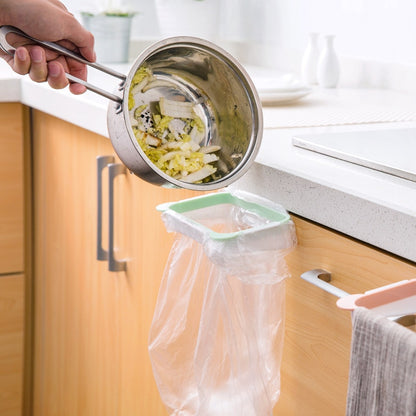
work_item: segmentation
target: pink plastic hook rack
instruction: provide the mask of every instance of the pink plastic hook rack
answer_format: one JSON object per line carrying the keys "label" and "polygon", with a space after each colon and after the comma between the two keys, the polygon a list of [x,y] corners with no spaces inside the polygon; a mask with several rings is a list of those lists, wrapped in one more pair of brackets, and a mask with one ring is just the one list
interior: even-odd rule
{"label": "pink plastic hook rack", "polygon": [[416,312],[416,279],[406,280],[401,281],[374,289],[360,294],[349,294],[337,288],[329,283],[331,280],[331,273],[322,269],[314,269],[302,274],[301,278],[340,298],[336,302],[338,308],[351,311],[358,307],[365,307],[391,319],[396,320],[401,317],[406,316],[415,316]]}

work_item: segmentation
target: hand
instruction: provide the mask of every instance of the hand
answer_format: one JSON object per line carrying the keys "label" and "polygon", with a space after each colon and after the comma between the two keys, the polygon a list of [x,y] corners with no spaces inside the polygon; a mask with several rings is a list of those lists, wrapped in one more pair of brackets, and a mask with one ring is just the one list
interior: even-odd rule
{"label": "hand", "polygon": [[[65,7],[59,0],[0,0],[0,25],[9,25],[14,26],[31,36],[41,40],[59,43],[66,48],[78,52],[90,61],[95,61],[94,42],[93,35],[84,28]],[[0,51],[0,56],[6,60],[15,72],[23,75],[28,74],[33,81],[40,82],[48,81],[51,87],[59,89],[67,86],[68,82],[65,71],[76,77],[87,80],[87,69],[85,65],[40,46],[34,45],[29,40],[10,34],[7,39],[9,43],[16,47],[16,51],[13,57]],[[75,83],[70,85],[70,91],[75,94],[80,94],[86,90],[84,86]]]}

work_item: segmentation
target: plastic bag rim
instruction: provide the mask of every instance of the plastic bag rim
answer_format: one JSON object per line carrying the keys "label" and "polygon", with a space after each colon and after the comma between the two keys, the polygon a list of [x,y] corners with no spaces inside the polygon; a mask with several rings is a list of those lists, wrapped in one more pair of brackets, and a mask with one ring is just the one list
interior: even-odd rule
{"label": "plastic bag rim", "polygon": [[[208,234],[211,239],[219,241],[232,239],[243,235],[247,235],[274,228],[290,221],[290,215],[286,212],[282,212],[272,208],[264,206],[243,197],[245,194],[249,196],[251,194],[239,192],[239,196],[229,191],[221,191],[219,192],[202,195],[175,202],[169,202],[157,205],[156,209],[163,213],[170,213],[180,220],[197,230]],[[255,213],[272,222],[266,224],[230,233],[222,233],[216,232],[201,224],[183,215],[184,213],[198,209],[228,203],[247,209]]]}

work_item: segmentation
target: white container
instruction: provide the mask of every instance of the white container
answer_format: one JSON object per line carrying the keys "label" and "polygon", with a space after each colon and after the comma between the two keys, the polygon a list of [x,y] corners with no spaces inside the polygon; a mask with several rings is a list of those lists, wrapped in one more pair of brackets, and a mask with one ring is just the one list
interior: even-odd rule
{"label": "white container", "polygon": [[122,16],[99,14],[95,15],[87,14],[82,14],[82,18],[85,28],[93,34],[95,39],[95,49],[97,57],[97,61],[101,63],[124,63],[128,62],[130,40],[131,26],[133,15]]}
{"label": "white container", "polygon": [[301,76],[304,83],[308,85],[312,85],[317,84],[317,67],[319,55],[318,41],[319,33],[309,33],[309,41],[302,59],[301,70]]}
{"label": "white container", "polygon": [[318,82],[319,86],[326,88],[335,88],[338,84],[340,73],[340,67],[338,58],[334,48],[334,35],[325,35],[324,38],[324,46],[319,58],[318,62],[317,73]]}

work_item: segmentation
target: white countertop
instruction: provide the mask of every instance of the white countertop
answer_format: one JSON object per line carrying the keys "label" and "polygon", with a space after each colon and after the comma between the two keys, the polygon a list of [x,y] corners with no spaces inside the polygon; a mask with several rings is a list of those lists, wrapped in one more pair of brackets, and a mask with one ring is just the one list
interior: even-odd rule
{"label": "white countertop", "polygon": [[[293,146],[292,137],[297,134],[384,129],[396,129],[404,127],[416,127],[416,97],[408,94],[385,90],[324,90],[316,89],[308,96],[299,101],[276,107],[264,107],[264,134],[262,144],[255,163],[246,175],[232,186],[247,190],[279,202],[289,211],[415,262],[416,258],[416,182],[400,178]],[[108,100],[90,92],[77,97],[64,90],[53,90],[45,84],[34,83],[27,77],[16,76],[2,60],[0,66],[0,102],[19,102],[70,122],[107,137],[106,116]],[[89,81],[111,92],[117,87],[118,80],[94,71],[90,73]],[[129,70],[128,64],[113,67],[124,74]]]}

